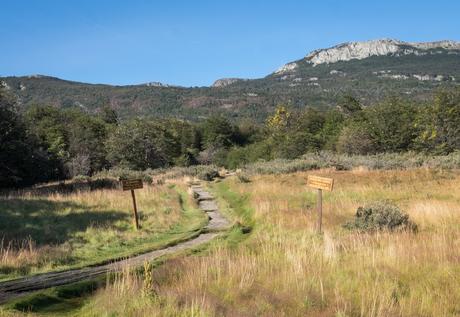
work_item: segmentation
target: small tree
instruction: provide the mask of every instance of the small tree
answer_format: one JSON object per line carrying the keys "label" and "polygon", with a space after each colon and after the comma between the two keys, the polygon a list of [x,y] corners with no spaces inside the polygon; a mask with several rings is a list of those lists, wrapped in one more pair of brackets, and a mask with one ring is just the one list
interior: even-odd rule
{"label": "small tree", "polygon": [[235,136],[235,129],[229,121],[225,118],[221,116],[212,116],[205,121],[202,127],[204,148],[215,147],[227,147],[231,146],[234,142]]}
{"label": "small tree", "polygon": [[390,98],[375,106],[365,109],[365,117],[368,123],[367,128],[369,134],[375,142],[377,152],[395,152],[406,151],[412,147],[416,135],[416,131],[414,123],[417,115],[418,108],[413,104],[398,98]]}
{"label": "small tree", "polygon": [[181,155],[181,150],[180,143],[177,137],[168,129],[167,125],[161,123],[161,122],[144,119],[136,119],[125,123],[119,124],[115,130],[110,133],[106,143],[108,158],[112,165],[117,165],[137,170],[144,170],[148,168],[153,168],[166,167],[172,165],[177,158]]}
{"label": "small tree", "polygon": [[325,117],[324,124],[320,133],[321,141],[323,145],[325,150],[336,150],[337,142],[345,120],[344,115],[340,112],[336,110],[331,110],[326,113]]}
{"label": "small tree", "polygon": [[338,138],[337,145],[337,151],[348,154],[373,154],[376,150],[375,142],[372,138],[367,130],[363,125],[357,124],[351,124],[343,128]]}
{"label": "small tree", "polygon": [[456,150],[460,149],[460,89],[453,91],[441,91],[436,94],[432,104],[421,111],[417,121],[417,127],[419,131],[416,141],[416,147],[421,150],[430,151],[439,154],[446,154]]}

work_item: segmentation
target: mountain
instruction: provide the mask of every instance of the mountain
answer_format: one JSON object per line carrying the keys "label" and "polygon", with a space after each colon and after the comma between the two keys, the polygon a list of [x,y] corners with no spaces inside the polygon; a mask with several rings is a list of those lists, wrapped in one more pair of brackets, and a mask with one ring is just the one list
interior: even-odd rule
{"label": "mountain", "polygon": [[339,98],[345,94],[353,94],[365,105],[370,105],[389,95],[405,95],[418,100],[429,98],[434,88],[460,86],[460,42],[444,41],[420,43],[405,42],[391,39],[383,39],[363,42],[354,42],[344,43],[330,48],[315,50],[299,60],[288,63],[264,78],[256,79],[223,78],[218,80],[210,87],[199,87],[189,88],[167,85],[156,82],[138,85],[120,86],[79,83],[46,76],[4,77],[0,78],[0,85],[17,96],[20,103],[24,108],[36,104],[46,104],[58,107],[78,107],[94,113],[103,105],[110,105],[118,111],[123,118],[142,115],[171,116],[196,120],[214,113],[222,113],[234,119],[245,118],[261,121],[279,104],[287,104],[297,108],[311,106],[321,109],[335,106]]}
{"label": "mountain", "polygon": [[390,56],[417,55],[438,54],[443,52],[435,50],[437,49],[442,49],[449,50],[454,54],[458,54],[458,50],[460,50],[460,43],[452,41],[444,41],[421,43],[411,43],[388,39],[384,39],[382,40],[378,40],[363,42],[354,42],[341,44],[328,49],[322,49],[311,52],[305,59],[314,66],[326,63],[326,64],[333,63],[340,61],[349,61],[355,59],[364,59],[373,56]]}

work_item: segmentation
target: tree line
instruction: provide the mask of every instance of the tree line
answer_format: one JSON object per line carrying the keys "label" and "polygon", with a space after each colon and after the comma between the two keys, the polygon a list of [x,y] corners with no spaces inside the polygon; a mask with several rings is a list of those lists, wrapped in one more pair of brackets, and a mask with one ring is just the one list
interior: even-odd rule
{"label": "tree line", "polygon": [[393,97],[369,107],[364,107],[352,96],[343,96],[334,109],[323,111],[307,108],[297,111],[281,104],[267,119],[265,124],[257,125],[247,119],[236,123],[222,116],[212,116],[199,123],[175,119],[142,118],[120,121],[116,112],[109,105],[102,108],[95,114],[74,108],[62,109],[50,106],[32,106],[22,113],[17,109],[16,100],[5,91],[0,91],[0,187],[18,187],[51,180],[70,178],[80,175],[93,175],[99,171],[118,167],[136,170],[141,170],[175,166],[188,166],[198,164],[213,164],[233,168],[260,160],[269,160],[277,158],[295,158],[312,151],[327,150],[351,154],[371,154],[385,152],[419,151],[435,154],[446,154],[460,149],[460,89],[436,92],[430,102],[418,102],[408,99]]}

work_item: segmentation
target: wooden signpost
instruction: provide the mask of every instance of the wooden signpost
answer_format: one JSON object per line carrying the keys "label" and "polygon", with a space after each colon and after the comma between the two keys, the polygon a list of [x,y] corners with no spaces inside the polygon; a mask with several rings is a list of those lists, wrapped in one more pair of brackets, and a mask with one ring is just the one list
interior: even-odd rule
{"label": "wooden signpost", "polygon": [[122,186],[124,191],[130,190],[132,195],[134,211],[134,223],[136,230],[139,229],[139,223],[136,203],[135,194],[134,190],[143,188],[143,183],[141,179],[128,179],[124,180],[120,180],[122,181]]}
{"label": "wooden signpost", "polygon": [[314,188],[316,188],[318,192],[317,205],[318,210],[317,231],[319,233],[321,233],[322,221],[322,192],[323,190],[332,191],[333,189],[334,180],[332,178],[328,178],[310,175],[309,175],[307,179],[307,186]]}

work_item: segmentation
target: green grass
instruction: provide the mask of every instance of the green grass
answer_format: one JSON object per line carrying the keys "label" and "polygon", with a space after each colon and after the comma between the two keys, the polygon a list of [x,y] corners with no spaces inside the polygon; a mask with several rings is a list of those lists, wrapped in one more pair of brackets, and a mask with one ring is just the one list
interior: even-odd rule
{"label": "green grass", "polygon": [[[0,308],[0,316],[5,315],[9,316],[15,314],[15,311],[36,313],[40,315],[49,315],[70,316],[79,315],[78,311],[91,296],[100,288],[104,286],[115,278],[117,274],[105,275],[89,280],[62,286],[55,287],[37,292],[11,301]],[[201,228],[207,223],[207,219],[203,213],[194,207],[190,199],[185,191],[178,188],[174,188],[177,192],[181,208],[182,216],[179,222],[175,225],[171,231],[157,236],[148,241],[144,241],[142,245],[118,253],[126,256],[141,253],[151,250],[173,245],[198,235]],[[169,258],[174,256],[170,255],[152,261],[153,267],[161,265]],[[185,252],[191,254],[198,254],[204,250],[207,246],[201,246]],[[78,265],[83,266],[84,262]]]}
{"label": "green grass", "polygon": [[[98,309],[92,299],[98,290],[115,282],[118,274],[112,274],[107,277],[103,276],[93,280],[44,290],[12,301],[3,307],[3,314],[12,315],[15,311],[24,312],[30,312],[34,315],[85,316],[93,316]],[[220,183],[210,184],[209,188],[217,198],[220,210],[230,219],[237,219],[237,223],[230,231],[210,242],[179,253],[183,256],[200,257],[207,256],[212,249],[222,247],[234,248],[249,236],[243,229],[254,228],[253,215],[254,211],[249,205],[249,197],[235,193],[225,181]],[[194,215],[195,209],[185,192],[180,191],[180,201],[185,215],[190,214],[188,226],[193,227],[203,224],[200,219]],[[160,258],[152,261],[153,267],[159,268],[163,266],[169,267],[168,263],[176,258],[177,254]],[[198,313],[200,309],[183,309],[183,315],[188,316],[192,313]],[[170,317],[179,312],[167,302],[166,306],[171,310]],[[135,275],[142,277],[144,273],[142,269],[137,269]],[[142,301],[146,299],[141,297],[135,300]],[[165,315],[168,308],[164,308]]]}
{"label": "green grass", "polygon": [[231,188],[227,182],[219,182],[210,184],[209,188],[216,198],[221,212],[229,219],[235,220],[236,222],[235,226],[228,233],[226,237],[226,244],[230,246],[235,246],[248,237],[247,233],[251,232],[254,228],[255,222],[253,218],[254,212],[253,208],[250,207],[249,202],[249,196],[239,194],[231,190]]}
{"label": "green grass", "polygon": [[206,224],[207,220],[204,214],[192,206],[183,187],[177,186],[165,186],[159,189],[147,188],[143,193],[139,191],[138,195],[141,229],[137,231],[133,229],[130,206],[130,197],[120,191],[97,191],[86,193],[76,193],[69,195],[52,195],[44,197],[30,197],[22,196],[11,198],[0,198],[0,230],[3,235],[3,246],[0,250],[2,256],[0,264],[0,281],[44,272],[78,268],[98,264],[164,247],[190,238],[199,234],[199,230]]}
{"label": "green grass", "polygon": [[14,311],[27,312],[37,312],[41,314],[53,314],[63,315],[76,310],[80,308],[86,298],[95,292],[97,289],[106,284],[106,276],[102,276],[91,280],[58,287],[55,287],[45,290],[11,301],[3,307],[3,314],[14,313]]}
{"label": "green grass", "polygon": [[[169,265],[160,266],[153,270],[155,297],[142,297],[145,281],[142,277],[125,277],[126,283],[109,285],[92,297],[80,312],[83,316],[116,315],[155,316],[390,316],[457,316],[460,311],[458,278],[460,270],[458,263],[459,219],[459,194],[460,172],[455,170],[435,172],[421,169],[405,171],[340,171],[322,170],[314,173],[334,178],[336,182],[335,190],[324,197],[323,235],[317,235],[315,229],[316,218],[314,192],[305,186],[306,173],[253,176],[250,183],[242,183],[234,178],[210,185],[226,213],[238,219],[242,225],[252,224],[254,230],[248,239],[233,244],[232,236],[243,237],[237,225],[225,241],[214,241],[211,246],[197,256],[177,259]],[[375,199],[389,199],[402,208],[419,227],[419,232],[381,232],[369,233],[344,230],[342,224],[353,218],[357,208]]]}

